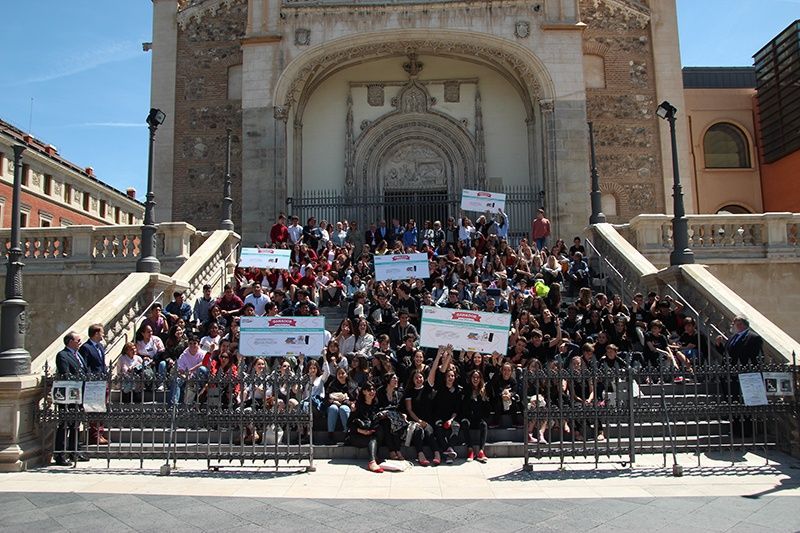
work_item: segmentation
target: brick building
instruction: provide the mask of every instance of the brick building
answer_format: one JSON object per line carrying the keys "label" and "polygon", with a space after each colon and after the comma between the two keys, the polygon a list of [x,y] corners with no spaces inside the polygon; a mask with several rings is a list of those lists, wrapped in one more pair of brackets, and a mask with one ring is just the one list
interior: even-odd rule
{"label": "brick building", "polygon": [[54,146],[38,140],[10,124],[0,120],[0,227],[10,227],[14,162],[13,144],[22,144],[28,146],[23,155],[22,195],[20,200],[21,210],[21,226],[26,227],[82,225],[137,224],[143,219],[144,205],[135,200],[135,190],[131,189],[125,194],[95,178],[92,167],[83,168],[61,157]]}
{"label": "brick building", "polygon": [[[401,0],[394,2],[319,0],[154,0],[152,102],[169,116],[156,138],[157,220],[185,220],[201,228],[215,227],[219,216],[225,149],[225,128],[233,129],[234,221],[247,241],[263,239],[277,212],[325,188],[340,191],[353,199],[418,193],[459,194],[462,187],[489,190],[515,186],[528,193],[531,205],[543,205],[562,235],[580,231],[588,218],[589,172],[587,121],[594,122],[604,208],[611,221],[624,221],[639,213],[669,212],[672,174],[668,125],[654,114],[660,101],[668,100],[681,111],[684,107],[675,0],[560,0],[484,2]],[[687,156],[680,159],[688,212],[696,210]],[[682,155],[689,154],[688,127],[679,115],[677,144]]]}

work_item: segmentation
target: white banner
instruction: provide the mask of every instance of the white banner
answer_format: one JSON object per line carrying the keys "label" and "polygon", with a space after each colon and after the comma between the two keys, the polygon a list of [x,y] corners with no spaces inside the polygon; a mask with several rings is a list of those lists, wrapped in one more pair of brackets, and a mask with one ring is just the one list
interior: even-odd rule
{"label": "white banner", "polygon": [[738,375],[741,393],[744,402],[746,406],[759,406],[768,404],[767,393],[764,380],[763,379],[761,373],[743,373]]}
{"label": "white banner", "polygon": [[487,212],[496,213],[501,209],[505,212],[506,194],[502,193],[496,193],[464,189],[462,192],[461,209],[465,211],[475,211],[483,213]]}
{"label": "white banner", "polygon": [[429,262],[427,253],[414,253],[410,254],[384,255],[374,255],[375,276],[377,281],[390,280],[404,280],[412,278],[421,279],[429,277]]}
{"label": "white banner", "polygon": [[240,320],[240,353],[245,356],[284,357],[303,355],[316,357],[321,354],[325,344],[325,317],[246,317],[242,316]]}
{"label": "white banner", "polygon": [[480,352],[486,354],[490,354],[496,351],[503,355],[507,353],[508,338],[510,329],[511,315],[507,313],[502,314],[423,306],[422,313],[420,346],[434,348],[444,345],[452,344],[455,349]]}
{"label": "white banner", "polygon": [[83,405],[85,412],[106,412],[106,400],[107,382],[103,381],[86,381],[84,384]]}
{"label": "white banner", "polygon": [[53,381],[52,394],[53,402],[57,404],[82,404],[82,397],[83,381]]}
{"label": "white banner", "polygon": [[242,248],[240,259],[238,266],[244,268],[250,267],[289,270],[291,250],[287,249],[257,248]]}

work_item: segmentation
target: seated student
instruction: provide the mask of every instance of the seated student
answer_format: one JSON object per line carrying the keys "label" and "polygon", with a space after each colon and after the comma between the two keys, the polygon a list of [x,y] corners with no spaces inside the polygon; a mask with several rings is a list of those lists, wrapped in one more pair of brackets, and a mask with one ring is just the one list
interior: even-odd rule
{"label": "seated student", "polygon": [[264,293],[260,282],[255,282],[252,286],[252,292],[245,297],[244,301],[244,305],[250,304],[253,308],[255,316],[263,316],[266,312],[266,305],[271,301],[268,295]]}
{"label": "seated student", "polygon": [[330,443],[334,443],[334,432],[336,431],[337,421],[341,423],[342,430],[346,431],[348,427],[348,420],[353,408],[357,393],[357,386],[349,377],[347,369],[341,367],[337,367],[334,375],[328,378],[325,384],[326,401],[324,403],[321,410],[325,412],[327,420],[328,439]]}
{"label": "seated student", "polygon": [[[202,364],[206,354],[200,347],[199,339],[194,335],[188,336],[188,345],[186,349],[180,356],[177,362],[177,378],[172,382],[170,393],[169,405],[174,405],[179,403],[183,394],[183,389],[189,379],[196,378],[201,381],[207,378],[209,370]],[[187,395],[186,399],[187,403],[194,400],[194,397]],[[195,383],[195,390],[199,384]]]}
{"label": "seated student", "polygon": [[192,308],[189,304],[185,302],[185,297],[184,293],[180,291],[175,291],[173,295],[174,300],[168,304],[164,309],[164,313],[170,326],[175,325],[178,320],[181,319],[187,324],[191,321],[192,315]]}
{"label": "seated student", "polygon": [[[678,370],[678,362],[670,347],[668,339],[664,331],[663,324],[658,320],[654,320],[650,322],[650,329],[645,335],[645,345],[643,354],[647,364],[657,369],[661,367],[661,362],[664,361],[671,369]],[[674,378],[676,383],[684,381],[681,375]]]}
{"label": "seated student", "polygon": [[151,327],[153,334],[159,337],[164,336],[168,333],[168,324],[166,319],[162,313],[162,307],[160,303],[154,303],[148,312],[146,318],[142,321],[142,326],[147,325]]}
{"label": "seated student", "polygon": [[396,350],[398,348],[402,345],[406,337],[410,334],[416,337],[419,335],[416,327],[409,320],[410,315],[405,309],[398,312],[398,320],[391,328],[389,332],[389,340],[390,338],[392,348]]}
{"label": "seated student", "polygon": [[349,418],[348,423],[349,428],[348,435],[348,441],[351,446],[368,449],[369,455],[368,470],[377,473],[382,473],[383,469],[379,466],[378,455],[379,446],[384,441],[384,431],[378,419],[380,407],[376,397],[376,388],[371,382],[367,382],[361,389],[352,414]]}
{"label": "seated student", "polygon": [[[253,411],[263,409],[267,401],[271,396],[271,389],[267,383],[266,360],[258,356],[253,362],[252,368],[246,377],[244,389],[241,393],[241,404],[244,412],[249,414]],[[258,443],[262,440],[254,424],[250,423],[245,429],[244,444],[249,444]]]}
{"label": "seated student", "polygon": [[501,422],[501,417],[505,415],[510,417],[513,425],[518,426],[522,424],[522,405],[521,400],[517,392],[518,388],[512,363],[507,361],[503,363],[500,371],[494,375],[490,383],[490,394],[493,414],[490,423],[490,427],[498,427]]}
{"label": "seated student", "polygon": [[[165,350],[165,348],[161,338],[155,335],[151,326],[149,323],[143,322],[137,331],[136,336],[136,353],[143,358],[143,364],[147,367],[151,367],[155,365],[157,361],[161,361],[161,356]],[[163,375],[161,367],[158,372]]]}

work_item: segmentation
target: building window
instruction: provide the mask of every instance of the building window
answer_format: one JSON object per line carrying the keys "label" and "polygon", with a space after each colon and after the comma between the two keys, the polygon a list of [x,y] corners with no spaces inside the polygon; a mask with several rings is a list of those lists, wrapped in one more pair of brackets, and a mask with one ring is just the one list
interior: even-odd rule
{"label": "building window", "polygon": [[718,210],[716,214],[750,214],[751,212],[746,208],[739,205],[734,204],[730,204],[723,207]]}
{"label": "building window", "polygon": [[23,228],[28,227],[29,216],[29,212],[21,211],[20,214],[20,227]]}
{"label": "building window", "polygon": [[67,227],[73,225],[73,223],[67,219],[63,218],[61,218],[60,225],[63,227]]}
{"label": "building window", "polygon": [[99,207],[99,217],[105,219],[107,214],[107,204],[105,200],[100,200]]}
{"label": "building window", "polygon": [[6,171],[6,160],[5,153],[1,152],[0,153],[0,176],[4,175]]}
{"label": "building window", "polygon": [[120,218],[121,214],[120,209],[119,207],[115,207],[114,210],[114,220],[115,224],[119,224],[120,222]]}
{"label": "building window", "polygon": [[134,216],[132,213],[128,213],[128,225],[133,225],[134,223]]}
{"label": "building window", "polygon": [[606,83],[604,59],[603,56],[587,54],[583,56],[583,62],[585,82],[587,88],[592,89],[597,88],[601,89],[606,87]]}
{"label": "building window", "polygon": [[21,184],[24,186],[28,186],[29,180],[29,175],[30,169],[29,165],[23,163],[22,168],[22,173]]}
{"label": "building window", "polygon": [[48,196],[52,194],[52,176],[48,174],[44,174],[44,194]]}
{"label": "building window", "polygon": [[84,192],[83,195],[83,199],[82,206],[84,211],[89,212],[90,208],[90,195],[88,192]]}
{"label": "building window", "polygon": [[39,225],[41,227],[51,227],[53,218],[52,215],[40,212],[39,215],[40,222]]}
{"label": "building window", "polygon": [[706,133],[703,140],[705,164],[705,168],[750,168],[750,152],[748,139],[739,127],[729,123],[719,123],[710,127]]}
{"label": "building window", "polygon": [[72,186],[69,184],[65,183],[64,186],[64,202],[68,204],[69,205],[71,205],[72,201]]}
{"label": "building window", "polygon": [[617,216],[618,212],[617,207],[617,200],[614,194],[608,193],[603,193],[601,196],[601,211],[607,216]]}
{"label": "building window", "polygon": [[5,199],[4,197],[0,197],[0,228],[5,227],[10,227],[10,223],[6,226],[4,219],[5,209],[4,211],[5,205]]}

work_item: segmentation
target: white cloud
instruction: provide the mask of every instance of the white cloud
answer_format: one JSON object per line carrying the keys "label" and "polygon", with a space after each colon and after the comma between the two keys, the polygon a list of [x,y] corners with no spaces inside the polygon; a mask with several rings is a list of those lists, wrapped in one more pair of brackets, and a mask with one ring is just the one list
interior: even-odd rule
{"label": "white cloud", "polygon": [[120,41],[111,43],[86,51],[82,51],[71,56],[63,57],[53,57],[49,62],[58,66],[49,72],[36,75],[21,80],[3,84],[3,86],[17,86],[29,84],[47,82],[81,73],[103,65],[128,60],[143,54],[141,50],[141,44],[133,41]]}

